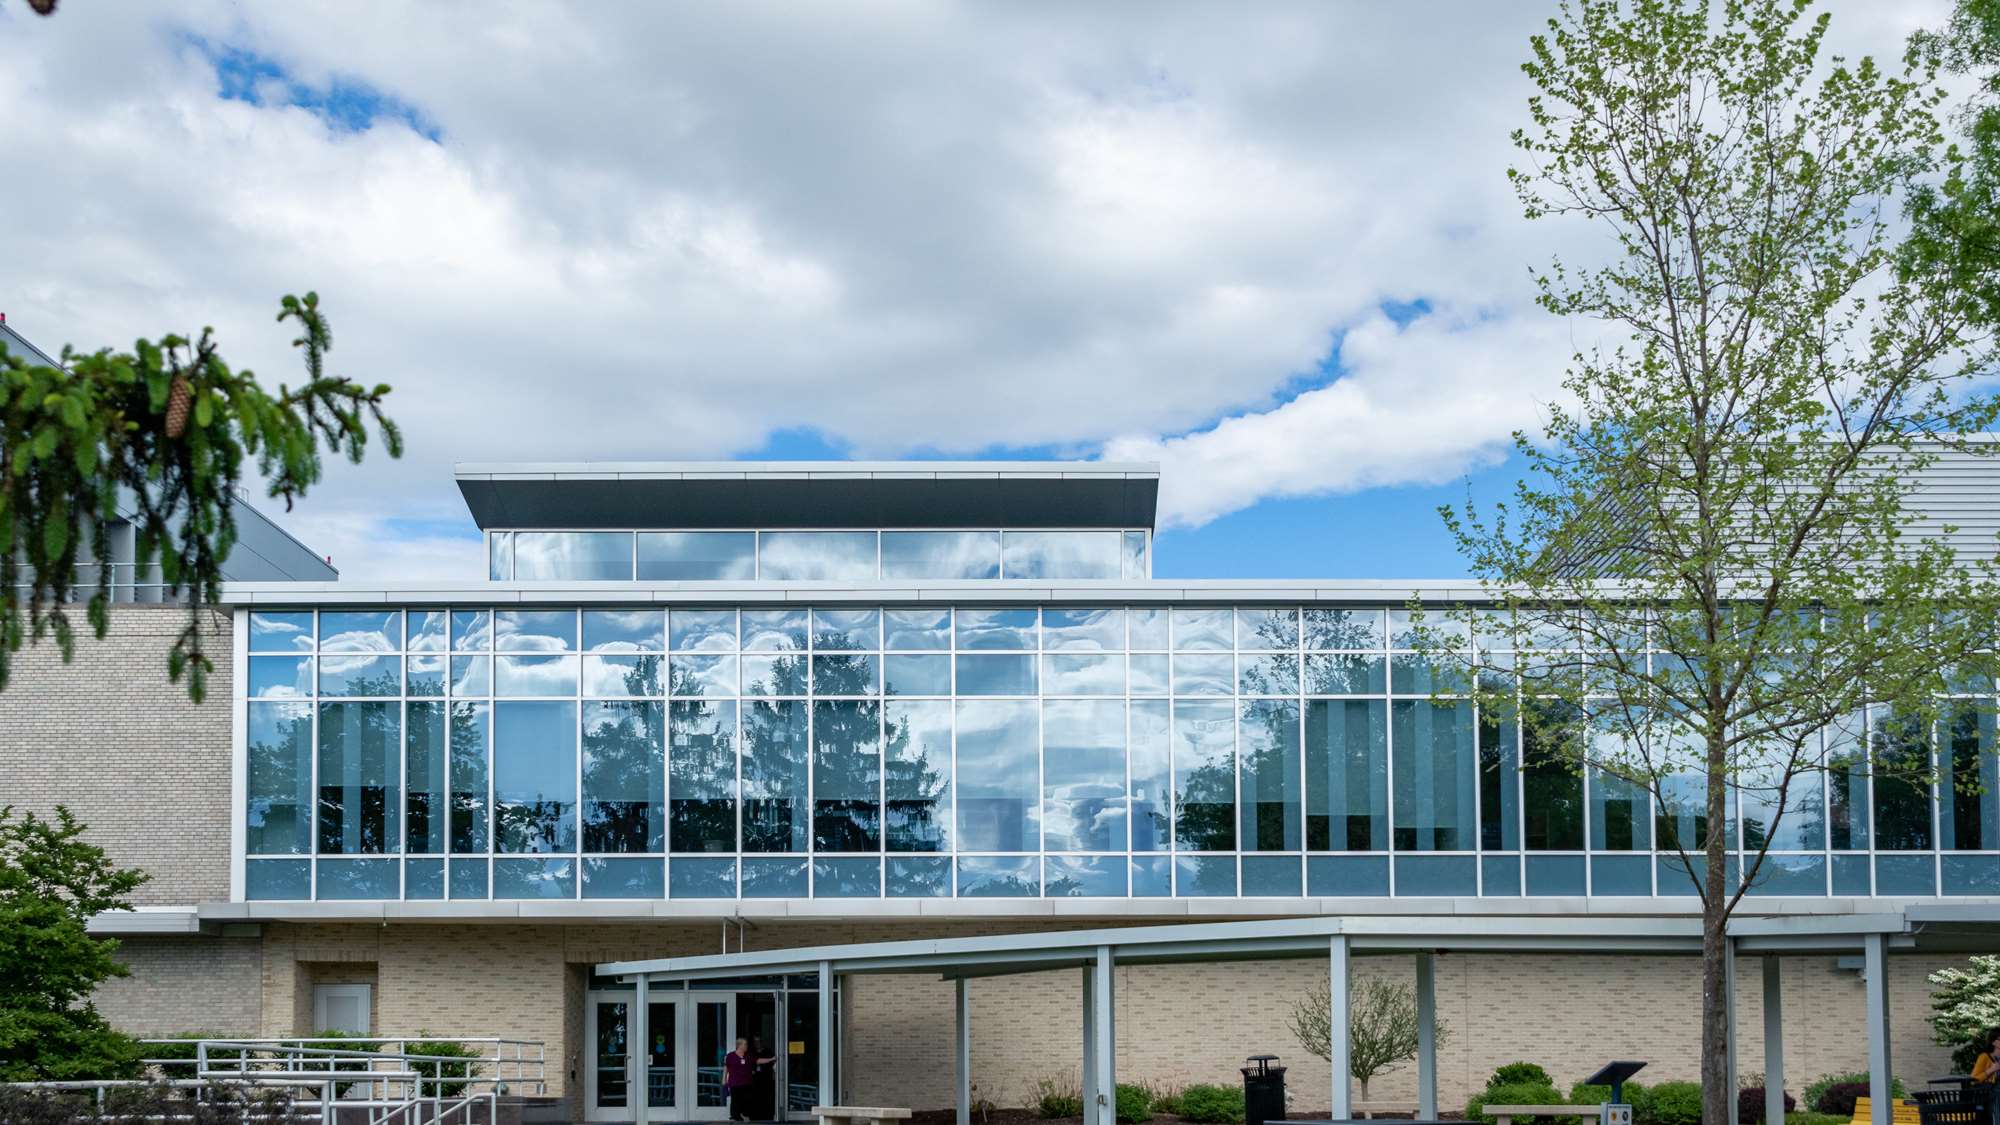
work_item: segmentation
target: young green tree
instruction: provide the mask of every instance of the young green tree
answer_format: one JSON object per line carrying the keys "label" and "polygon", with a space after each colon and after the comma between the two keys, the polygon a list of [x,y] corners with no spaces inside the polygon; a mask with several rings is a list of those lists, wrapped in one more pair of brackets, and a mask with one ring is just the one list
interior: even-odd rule
{"label": "young green tree", "polygon": [[[392,457],[401,455],[400,433],[380,409],[389,386],[367,387],[324,370],[332,336],[316,295],[283,298],[277,320],[297,322],[306,378],[301,386],[268,392],[249,370],[234,370],[223,360],[212,332],[138,341],[130,353],[104,349],[86,355],[64,348],[61,367],[39,365],[0,349],[0,691],[7,686],[13,655],[27,643],[53,637],[66,661],[73,653],[75,630],[70,617],[79,557],[109,558],[109,527],[123,505],[131,509],[138,567],[158,564],[162,579],[185,600],[189,619],[169,653],[168,674],[200,702],[213,664],[204,646],[203,612],[220,598],[221,567],[237,537],[232,497],[250,467],[268,480],[270,493],[290,504],[321,478],[321,450],[361,460],[372,423]],[[100,566],[85,616],[98,638],[108,629],[111,576]]]}
{"label": "young green tree", "polygon": [[[1563,822],[1564,845],[1675,851],[1700,900],[1703,936],[1701,1069],[1706,1121],[1732,1121],[1725,1021],[1726,925],[1745,893],[1770,875],[1765,853],[1788,832],[1824,832],[1804,815],[1829,765],[1875,773],[1877,798],[1931,778],[1930,733],[1948,714],[1939,694],[1990,645],[1996,590],[1992,565],[1914,532],[1911,480],[1945,451],[1995,449],[1958,435],[1990,428],[1997,404],[1971,382],[1992,360],[1979,298],[1955,254],[1902,241],[1899,215],[1913,185],[1946,180],[1962,162],[1941,140],[1941,95],[1922,73],[1886,75],[1872,62],[1821,58],[1827,19],[1799,0],[1569,0],[1531,47],[1529,125],[1514,134],[1523,165],[1508,172],[1530,219],[1581,218],[1603,235],[1599,264],[1555,263],[1538,277],[1545,311],[1603,331],[1606,344],[1577,353],[1541,433],[1516,436],[1528,472],[1509,503],[1442,511],[1496,609],[1425,626],[1427,649],[1473,654],[1475,690],[1492,721],[1522,724],[1525,756],[1545,776],[1566,770],[1578,809],[1586,780],[1605,812]],[[1939,773],[1948,794],[1991,748],[1955,717],[1953,748]]]}
{"label": "young green tree", "polygon": [[[1350,1006],[1348,1035],[1349,1071],[1360,1084],[1360,1100],[1368,1101],[1370,1081],[1415,1058],[1419,1049],[1419,1019],[1414,989],[1404,982],[1366,977],[1355,984]],[[1318,980],[1296,1001],[1290,1014],[1290,1027],[1303,1048],[1323,1060],[1331,1059],[1331,991],[1328,981]],[[1441,1020],[1434,1020],[1434,1043],[1441,1047],[1449,1038],[1449,1027]]]}
{"label": "young green tree", "polygon": [[101,849],[82,840],[84,829],[67,809],[58,807],[54,821],[0,807],[0,1082],[137,1077],[140,1052],[134,1040],[112,1029],[89,1001],[97,985],[128,972],[115,958],[117,941],[90,937],[85,927],[91,917],[109,910],[129,909],[128,895],[147,879],[143,873],[116,869]]}

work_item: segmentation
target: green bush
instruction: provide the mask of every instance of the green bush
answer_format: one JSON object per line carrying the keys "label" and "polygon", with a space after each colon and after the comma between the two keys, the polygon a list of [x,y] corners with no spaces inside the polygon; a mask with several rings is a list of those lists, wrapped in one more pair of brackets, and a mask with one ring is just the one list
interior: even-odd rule
{"label": "green bush", "polygon": [[1641,1118],[1635,1108],[1635,1121],[1640,1125],[1702,1125],[1702,1091],[1699,1083],[1691,1081],[1670,1081],[1657,1084],[1647,1091],[1645,1116]]}
{"label": "green bush", "polygon": [[1851,1117],[1822,1114],[1803,1110],[1786,1114],[1786,1125],[1847,1125]]}
{"label": "green bush", "polygon": [[435,1084],[423,1083],[423,1092],[449,1098],[461,1096],[471,1083],[464,1081],[449,1081],[453,1079],[468,1079],[473,1075],[474,1061],[484,1057],[479,1050],[459,1042],[444,1040],[412,1040],[403,1044],[403,1053],[422,1056],[439,1061],[410,1060],[409,1068],[427,1079],[445,1079]]}
{"label": "green bush", "polygon": [[1179,1086],[1164,1083],[1156,1085],[1151,1083],[1143,1083],[1142,1087],[1147,1091],[1153,1112],[1181,1117],[1181,1103],[1182,1091]]}
{"label": "green bush", "polygon": [[[1571,1087],[1569,1097],[1570,1103],[1582,1105],[1594,1105],[1610,1102],[1612,1089],[1608,1086],[1577,1083]],[[1635,1122],[1645,1116],[1644,1108],[1647,1089],[1643,1084],[1635,1081],[1628,1081],[1621,1086],[1624,1103],[1632,1106]]]}
{"label": "green bush", "polygon": [[1209,1084],[1192,1084],[1182,1090],[1180,1100],[1180,1114],[1185,1120],[1212,1125],[1238,1125],[1245,1120],[1245,1106],[1244,1093],[1240,1086],[1225,1086]]}
{"label": "green bush", "polygon": [[1528,1084],[1555,1087],[1554,1081],[1545,1069],[1536,1064],[1521,1062],[1515,1062],[1500,1066],[1487,1081],[1487,1090],[1502,1086],[1510,1086]]}
{"label": "green bush", "polygon": [[[1870,1080],[1866,1071],[1824,1075],[1808,1084],[1802,1092],[1799,1102],[1803,1108],[1821,1114],[1836,1114],[1843,1117],[1851,1117],[1852,1109],[1850,1098],[1846,1112],[1826,1108],[1828,1094],[1833,1087],[1859,1084],[1866,1087]],[[1908,1097],[1908,1092],[1901,1080],[1892,1078],[1891,1083],[1892,1097],[1900,1099]]]}
{"label": "green bush", "polygon": [[1122,1125],[1130,1125],[1151,1120],[1153,1116],[1153,1100],[1151,1092],[1141,1085],[1121,1083],[1116,1085],[1116,1120]]}
{"label": "green bush", "polygon": [[[1465,1115],[1468,1119],[1484,1121],[1492,1125],[1496,1119],[1484,1113],[1486,1105],[1561,1105],[1566,1103],[1562,1095],[1551,1083],[1517,1082],[1492,1085],[1469,1101]],[[1537,1125],[1582,1125],[1579,1117],[1535,1118]]]}
{"label": "green bush", "polygon": [[1082,1117],[1082,1094],[1079,1080],[1068,1075],[1041,1078],[1037,1083],[1035,1107],[1039,1116],[1046,1119]]}

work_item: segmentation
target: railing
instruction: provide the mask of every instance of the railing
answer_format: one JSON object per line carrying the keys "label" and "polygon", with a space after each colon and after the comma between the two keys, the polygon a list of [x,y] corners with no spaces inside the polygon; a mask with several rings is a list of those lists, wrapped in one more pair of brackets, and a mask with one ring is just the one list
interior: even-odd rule
{"label": "railing", "polygon": [[[234,1038],[202,1040],[168,1039],[141,1040],[145,1045],[195,1046],[197,1059],[163,1058],[143,1060],[170,1078],[169,1067],[197,1064],[232,1075],[296,1072],[313,1058],[353,1059],[357,1057],[420,1064],[409,1069],[433,1071],[442,1076],[428,1081],[489,1086],[498,1094],[546,1094],[546,1052],[542,1041],[441,1035],[371,1036],[365,1041],[380,1045],[376,1051],[358,1050],[355,1037]],[[409,1052],[411,1044],[455,1043],[480,1052],[477,1056],[463,1058]],[[443,1075],[463,1066],[464,1075]]]}

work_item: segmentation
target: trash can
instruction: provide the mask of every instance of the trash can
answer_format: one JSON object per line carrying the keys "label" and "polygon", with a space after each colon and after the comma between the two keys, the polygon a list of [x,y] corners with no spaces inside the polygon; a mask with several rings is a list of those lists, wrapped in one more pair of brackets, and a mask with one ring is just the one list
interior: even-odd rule
{"label": "trash can", "polygon": [[1274,1055],[1259,1055],[1246,1058],[1246,1065],[1240,1070],[1243,1076],[1245,1100],[1245,1125],[1260,1125],[1285,1118],[1284,1067],[1271,1065],[1279,1058]]}

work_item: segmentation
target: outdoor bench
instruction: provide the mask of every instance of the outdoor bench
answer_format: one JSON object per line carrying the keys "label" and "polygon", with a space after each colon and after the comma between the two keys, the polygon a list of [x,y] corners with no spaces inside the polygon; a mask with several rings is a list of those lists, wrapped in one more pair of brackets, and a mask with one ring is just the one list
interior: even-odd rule
{"label": "outdoor bench", "polygon": [[913,1116],[909,1108],[844,1106],[813,1106],[811,1112],[825,1125],[882,1125],[886,1122],[905,1120]]}

